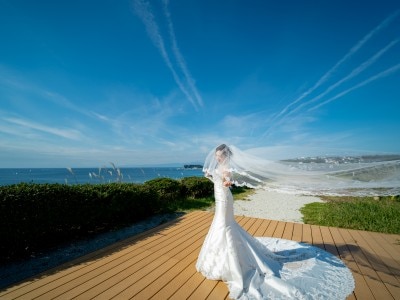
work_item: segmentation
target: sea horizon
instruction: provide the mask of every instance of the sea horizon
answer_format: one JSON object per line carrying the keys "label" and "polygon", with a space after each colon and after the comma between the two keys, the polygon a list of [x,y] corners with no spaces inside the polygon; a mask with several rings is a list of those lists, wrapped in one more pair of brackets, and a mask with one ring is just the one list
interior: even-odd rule
{"label": "sea horizon", "polygon": [[[265,188],[280,192],[315,195],[324,194],[332,194],[377,195],[381,194],[392,195],[400,195],[400,155],[391,155],[341,156],[326,156],[304,157],[282,160],[280,162],[294,168],[317,171],[340,172],[340,176],[352,179],[352,185],[345,188],[337,188],[329,187],[324,190],[308,187],[304,190],[296,186],[286,186],[284,178],[281,182],[268,183]],[[0,186],[23,183],[49,184],[53,183],[66,184],[95,184],[119,182],[124,183],[136,183],[140,184],[155,178],[164,178],[179,179],[192,176],[203,177],[202,164],[194,163],[189,164],[173,163],[154,166],[117,167],[112,163],[101,167],[84,167],[74,168],[66,167],[0,168]]]}
{"label": "sea horizon", "polygon": [[142,183],[152,179],[165,177],[175,179],[179,179],[185,177],[198,176],[202,176],[202,170],[198,168],[186,168],[182,165],[178,166],[171,166],[167,167],[163,166],[143,167],[120,167],[116,168],[112,167],[84,167],[80,168],[58,167],[49,167],[41,168],[37,167],[31,168],[0,168],[0,186],[22,183],[48,183],[71,184],[93,184],[117,182],[128,183]]}

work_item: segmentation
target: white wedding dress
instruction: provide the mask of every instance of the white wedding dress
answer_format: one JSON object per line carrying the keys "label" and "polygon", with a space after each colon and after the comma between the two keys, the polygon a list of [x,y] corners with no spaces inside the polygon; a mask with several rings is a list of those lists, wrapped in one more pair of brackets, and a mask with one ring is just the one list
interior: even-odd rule
{"label": "white wedding dress", "polygon": [[313,246],[283,239],[260,237],[253,237],[248,233],[235,221],[233,211],[233,198],[229,187],[223,186],[222,171],[217,168],[211,176],[214,183],[216,205],[214,218],[199,255],[195,268],[210,280],[223,280],[228,286],[231,298],[236,299],[332,299],[337,300],[346,298],[354,289],[354,282],[352,274],[342,261],[327,252]]}

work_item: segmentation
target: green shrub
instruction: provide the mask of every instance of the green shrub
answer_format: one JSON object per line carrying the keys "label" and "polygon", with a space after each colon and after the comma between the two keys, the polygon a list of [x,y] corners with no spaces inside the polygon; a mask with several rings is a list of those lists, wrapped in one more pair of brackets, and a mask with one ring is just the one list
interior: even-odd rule
{"label": "green shrub", "polygon": [[[212,183],[205,178],[193,178],[180,181],[167,178],[158,178],[142,184],[122,183],[72,185],[60,184],[20,184],[4,186],[0,186],[0,263],[18,258],[30,256],[39,252],[64,243],[98,233],[128,225],[160,212],[197,209],[207,207],[213,202],[212,195]],[[203,195],[207,197],[195,200]]]}
{"label": "green shrub", "polygon": [[181,183],[183,186],[185,195],[189,198],[191,198],[195,199],[209,197],[213,195],[213,183],[208,179],[204,177],[186,177],[181,179]]}
{"label": "green shrub", "polygon": [[153,214],[159,210],[157,192],[144,185],[113,183],[115,184],[87,185],[37,184],[20,184],[0,187],[0,261],[15,257],[25,256],[75,238],[136,222]]}
{"label": "green shrub", "polygon": [[400,195],[394,195],[390,197],[391,200],[396,202],[400,202]]}
{"label": "green shrub", "polygon": [[[0,216],[0,229],[1,235],[0,252],[2,255],[19,255],[26,251],[30,251],[42,245],[48,245],[61,238],[60,235],[69,224],[73,216],[65,207],[65,198],[74,198],[69,187],[65,185],[46,185],[21,184],[0,188],[0,199],[1,203]],[[13,253],[8,253],[10,249]]]}
{"label": "green shrub", "polygon": [[184,191],[182,186],[179,181],[169,178],[158,178],[147,181],[144,185],[149,187],[154,190],[158,192],[161,206],[170,203],[183,200],[184,195]]}
{"label": "green shrub", "polygon": [[109,220],[118,216],[120,223],[130,223],[147,217],[159,210],[158,201],[159,196],[158,193],[147,186],[136,184],[116,183],[97,185],[100,201],[107,210],[102,212],[102,219]]}

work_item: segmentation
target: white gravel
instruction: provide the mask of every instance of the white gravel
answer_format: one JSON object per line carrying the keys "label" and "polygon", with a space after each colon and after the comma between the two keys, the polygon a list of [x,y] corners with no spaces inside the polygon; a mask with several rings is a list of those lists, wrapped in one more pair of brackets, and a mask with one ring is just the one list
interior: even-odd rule
{"label": "white gravel", "polygon": [[244,216],[275,220],[290,222],[303,223],[302,219],[302,215],[299,210],[307,203],[318,202],[323,202],[319,197],[313,196],[307,196],[274,192],[260,189],[250,196],[245,200],[234,200],[234,214],[238,216]]}

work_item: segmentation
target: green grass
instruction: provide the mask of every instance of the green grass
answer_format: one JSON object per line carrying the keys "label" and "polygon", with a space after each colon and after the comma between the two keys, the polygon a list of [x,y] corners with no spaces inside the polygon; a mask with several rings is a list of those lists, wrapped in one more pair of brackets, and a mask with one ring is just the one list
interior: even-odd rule
{"label": "green grass", "polygon": [[188,212],[196,210],[203,210],[214,205],[215,201],[214,202],[214,197],[204,197],[206,198],[192,199],[189,198],[182,201],[172,202],[174,203],[169,204],[166,210],[168,212],[175,212],[179,211]]}
{"label": "green grass", "polygon": [[[168,212],[177,211],[190,212],[196,210],[204,210],[211,207],[215,204],[215,200],[213,196],[207,197],[196,199],[191,199],[189,198],[182,201],[179,201],[169,204],[166,210]],[[235,200],[246,200],[247,197],[253,194],[256,191],[253,189],[242,187],[236,187],[232,189],[232,193]]]}
{"label": "green grass", "polygon": [[233,195],[234,200],[248,200],[248,197],[255,193],[256,191],[257,190],[245,187],[235,187],[231,190]]}
{"label": "green grass", "polygon": [[373,197],[333,197],[321,196],[321,199],[325,201],[324,203],[313,203],[307,204],[300,210],[303,215],[303,221],[308,224],[346,228],[360,230],[372,231],[385,233],[400,234],[400,201],[399,196],[392,196],[375,198]]}

